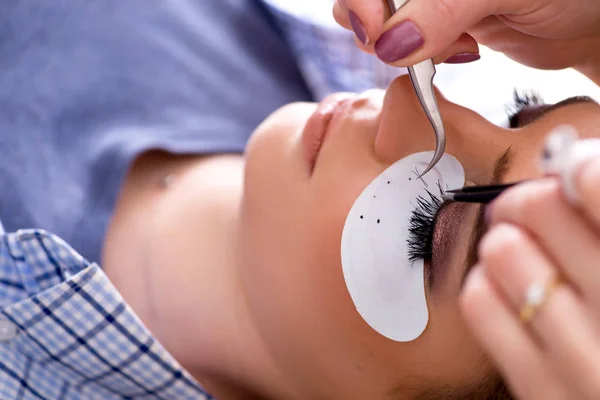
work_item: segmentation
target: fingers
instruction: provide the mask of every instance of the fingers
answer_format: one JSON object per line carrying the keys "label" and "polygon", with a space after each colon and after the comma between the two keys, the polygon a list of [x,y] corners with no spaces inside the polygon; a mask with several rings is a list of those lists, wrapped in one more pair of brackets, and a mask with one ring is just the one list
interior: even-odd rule
{"label": "fingers", "polygon": [[354,30],[359,41],[364,45],[371,45],[377,41],[382,33],[384,21],[389,17],[389,9],[387,6],[387,0],[337,0],[334,6],[334,16],[340,25],[348,29]]}
{"label": "fingers", "polygon": [[577,192],[579,196],[579,202],[582,210],[591,220],[600,233],[600,152],[597,156],[588,160],[581,165],[579,171],[575,173],[575,183]]}
{"label": "fingers", "polygon": [[525,13],[536,8],[540,0],[524,2],[520,0],[495,0],[491,1],[469,0],[412,0],[389,18],[387,0],[337,0],[335,7],[336,17],[344,27],[354,30],[362,43],[374,46],[376,54],[382,61],[396,66],[405,67],[442,54],[470,28],[476,25],[479,21],[488,16],[502,13],[517,14]]}
{"label": "fingers", "polygon": [[476,6],[467,1],[455,0],[440,1],[436,0],[420,0],[409,2],[393,16],[384,26],[385,31],[375,45],[375,52],[382,61],[397,66],[408,66],[440,54],[481,18],[473,7],[482,8],[480,4],[487,3],[478,1]]}
{"label": "fingers", "polygon": [[[589,302],[600,315],[600,269],[597,264],[600,259],[600,228],[595,221],[593,228],[587,218],[566,202],[561,192],[560,181],[553,179],[547,179],[519,185],[502,196],[490,208],[490,220],[492,224],[506,222],[519,225],[533,236],[556,263],[561,272]],[[597,182],[600,182],[600,175],[593,180],[597,183],[588,189],[598,195]],[[599,208],[596,199],[594,213]]]}
{"label": "fingers", "polygon": [[[545,355],[549,366],[558,374],[569,389],[589,398],[596,398],[600,393],[600,368],[597,361],[600,356],[600,351],[593,325],[583,303],[569,284],[565,283],[557,286],[556,290],[547,294],[546,299],[534,315],[529,325],[541,342],[539,348]],[[544,284],[558,274],[556,267],[543,251],[525,231],[513,225],[499,224],[490,230],[480,245],[480,262],[486,273],[513,309],[515,317],[525,301],[526,294],[531,285],[536,282]]]}
{"label": "fingers", "polygon": [[434,62],[437,64],[444,62],[454,64],[472,62],[477,60],[480,58],[479,53],[479,47],[475,39],[468,34],[465,33],[460,36],[458,40],[453,43],[440,54],[433,58]]}
{"label": "fingers", "polygon": [[500,371],[507,380],[517,397],[524,400],[535,399],[545,399],[550,400],[567,398],[562,396],[564,390],[559,384],[546,364],[542,353],[528,335],[512,311],[508,308],[495,288],[480,267],[476,267],[470,275],[461,298],[461,307],[467,323],[478,338],[485,349],[499,367]]}
{"label": "fingers", "polygon": [[[563,394],[557,398],[574,398],[591,399],[600,398],[600,333],[598,316],[600,312],[600,271],[596,261],[600,259],[600,184],[600,141],[583,140],[573,144],[548,141],[544,154],[544,165],[557,168],[543,169],[556,175],[550,178],[527,182],[510,189],[488,207],[486,218],[490,227],[479,246],[478,261],[482,272],[474,278],[470,277],[462,295],[462,308],[468,322],[488,351],[499,364],[515,391],[525,399],[549,398],[554,392],[540,393],[552,385]],[[534,377],[530,371],[519,370],[511,356],[509,345],[500,343],[507,335],[527,358],[541,360],[541,371]],[[515,376],[513,369],[524,376]]]}
{"label": "fingers", "polygon": [[338,24],[346,29],[351,30],[352,28],[347,9],[342,8],[340,1],[335,1],[333,9],[333,15],[335,20]]}
{"label": "fingers", "polygon": [[[346,2],[352,3],[353,8],[355,3],[358,9],[368,7],[369,2],[353,2],[353,0],[339,0],[334,3],[333,14],[337,23],[343,27],[354,32],[357,46],[362,50],[370,53],[374,53],[374,43],[379,37],[380,30],[383,26],[384,19],[381,19],[381,24],[370,24],[369,27],[374,27],[374,29],[368,29],[355,11],[348,8]],[[462,33],[459,38],[434,57],[435,64],[446,63],[466,63],[475,61],[479,59],[479,47],[477,42],[470,34]],[[384,6],[382,11],[385,19],[390,17],[386,12],[387,6]]]}

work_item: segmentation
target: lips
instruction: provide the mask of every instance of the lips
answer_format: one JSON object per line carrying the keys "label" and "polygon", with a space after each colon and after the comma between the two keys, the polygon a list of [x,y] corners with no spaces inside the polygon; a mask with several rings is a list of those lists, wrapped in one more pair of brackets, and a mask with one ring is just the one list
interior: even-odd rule
{"label": "lips", "polygon": [[310,175],[312,173],[321,149],[328,135],[329,129],[329,125],[338,108],[354,96],[346,94],[335,94],[324,99],[319,105],[317,109],[312,115],[307,122],[302,133],[301,140],[303,155],[308,167]]}

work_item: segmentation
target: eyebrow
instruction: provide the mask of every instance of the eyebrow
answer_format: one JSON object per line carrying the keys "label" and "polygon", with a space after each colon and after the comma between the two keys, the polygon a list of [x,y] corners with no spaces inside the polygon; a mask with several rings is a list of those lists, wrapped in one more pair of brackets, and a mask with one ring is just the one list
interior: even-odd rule
{"label": "eyebrow", "polygon": [[[469,272],[476,263],[477,259],[478,244],[488,229],[487,225],[485,222],[485,205],[481,205],[479,208],[478,215],[471,234],[468,251],[465,264],[466,266],[465,270],[461,279],[461,287]],[[496,185],[501,183],[504,177],[510,168],[511,163],[514,158],[514,153],[511,146],[502,153],[494,163],[492,178],[490,182],[491,185]]]}

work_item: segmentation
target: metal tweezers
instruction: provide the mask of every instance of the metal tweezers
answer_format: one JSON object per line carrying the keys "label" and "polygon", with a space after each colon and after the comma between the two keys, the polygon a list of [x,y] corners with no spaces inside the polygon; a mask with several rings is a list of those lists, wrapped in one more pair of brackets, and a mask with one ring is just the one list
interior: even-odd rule
{"label": "metal tweezers", "polygon": [[501,185],[489,185],[465,187],[461,189],[446,191],[442,194],[442,198],[447,201],[488,204],[496,198],[506,190],[524,181]]}
{"label": "metal tweezers", "polygon": [[[409,76],[418,98],[434,130],[436,139],[436,149],[432,160],[426,169],[419,176],[423,176],[434,167],[444,154],[446,143],[446,136],[435,94],[433,86],[433,80],[436,70],[433,60],[429,59],[417,64],[408,67]],[[387,0],[392,15],[405,5],[410,0]]]}

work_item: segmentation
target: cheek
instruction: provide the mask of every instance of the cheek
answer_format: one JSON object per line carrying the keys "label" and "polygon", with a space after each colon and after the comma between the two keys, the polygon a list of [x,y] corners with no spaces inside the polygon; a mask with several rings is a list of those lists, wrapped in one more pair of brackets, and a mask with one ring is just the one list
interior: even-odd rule
{"label": "cheek", "polygon": [[317,326],[329,324],[330,315],[340,315],[340,306],[353,310],[352,304],[345,288],[341,267],[339,247],[345,214],[335,205],[335,199],[330,199],[327,205],[315,207],[312,201],[287,193],[282,189],[267,200],[246,199],[242,211],[242,244],[244,264],[244,281],[252,295],[252,300],[257,302],[255,309],[262,313],[269,326],[280,325],[284,330],[286,325],[298,333],[306,327],[308,333]]}
{"label": "cheek", "polygon": [[[336,371],[337,376],[346,365],[355,365],[352,361],[356,354],[357,336],[370,333],[356,312],[344,285],[339,254],[339,244],[342,222],[335,223],[325,211],[309,212],[307,207],[298,207],[299,201],[288,205],[287,212],[281,209],[244,208],[243,256],[244,261],[242,276],[247,301],[260,335],[269,348],[279,367],[287,374],[291,374],[299,381],[311,382],[318,379],[323,370]],[[336,366],[324,367],[332,362],[339,363],[342,367]]]}
{"label": "cheek", "polygon": [[340,258],[340,241],[345,218],[353,201],[360,194],[361,187],[350,193],[347,189],[336,191],[332,186],[320,188],[318,184],[310,187],[303,185],[297,194],[290,188],[274,188],[273,196],[268,205],[256,198],[245,200],[242,213],[242,234],[243,282],[250,308],[261,334],[282,367],[291,371],[296,375],[303,374],[310,378],[315,371],[315,360],[321,364],[335,361],[343,365],[354,365],[352,360],[357,354],[357,342],[365,343],[365,338],[379,339],[364,323],[356,311],[344,283]]}
{"label": "cheek", "polygon": [[260,321],[259,325],[273,335],[270,339],[274,344],[282,337],[296,338],[306,327],[306,336],[320,321],[316,322],[323,293],[327,297],[340,297],[332,293],[331,288],[338,288],[341,293],[344,287],[339,260],[339,237],[343,223],[343,216],[336,218],[330,211],[340,209],[330,201],[325,204],[318,201],[311,195],[316,188],[306,180],[306,167],[294,138],[317,106],[310,104],[295,104],[279,110],[257,129],[248,145],[246,157],[244,199],[242,209],[240,240],[243,261],[242,270],[244,284],[253,312]]}

